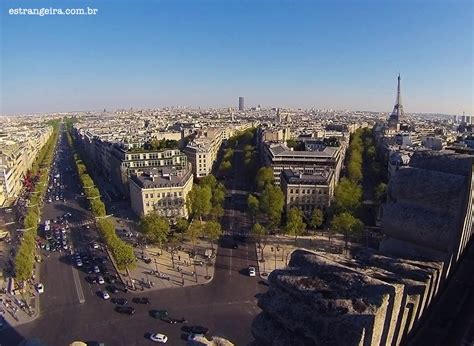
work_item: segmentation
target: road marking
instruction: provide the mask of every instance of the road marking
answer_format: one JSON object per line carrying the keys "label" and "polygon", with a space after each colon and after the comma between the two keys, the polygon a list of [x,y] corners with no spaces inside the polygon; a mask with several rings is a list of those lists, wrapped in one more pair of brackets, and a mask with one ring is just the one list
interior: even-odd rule
{"label": "road marking", "polygon": [[79,300],[79,301],[81,304],[85,302],[84,294],[82,288],[80,281],[80,280],[77,269],[73,266],[72,267],[73,275],[77,293]]}
{"label": "road marking", "polygon": [[245,243],[246,249],[246,258],[247,268],[249,265],[249,260],[248,256],[249,258],[248,251],[248,245],[249,244]]}

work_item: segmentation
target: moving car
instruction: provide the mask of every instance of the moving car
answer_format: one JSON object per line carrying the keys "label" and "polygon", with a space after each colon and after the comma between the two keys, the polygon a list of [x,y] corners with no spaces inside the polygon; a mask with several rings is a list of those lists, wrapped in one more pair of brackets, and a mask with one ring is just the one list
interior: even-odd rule
{"label": "moving car", "polygon": [[166,343],[168,339],[166,335],[158,333],[154,334],[151,334],[149,339],[155,342],[162,343]]}
{"label": "moving car", "polygon": [[35,290],[36,288],[37,292],[41,294],[42,293],[44,293],[44,285],[41,283],[39,283],[35,285]]}
{"label": "moving car", "polygon": [[132,307],[128,306],[119,306],[115,307],[115,309],[116,312],[125,314],[132,315],[134,314],[136,310]]}
{"label": "moving car", "polygon": [[137,304],[150,304],[150,302],[149,298],[143,297],[136,297],[138,298],[133,298],[132,301]]}
{"label": "moving car", "polygon": [[111,285],[110,285],[106,287],[107,290],[112,293],[115,294],[119,292],[117,288],[115,286]]}
{"label": "moving car", "polygon": [[161,319],[169,315],[167,310],[152,310],[150,313],[152,317]]}
{"label": "moving car", "polygon": [[100,291],[100,294],[103,299],[106,300],[110,299],[110,295],[105,291]]}
{"label": "moving car", "polygon": [[123,306],[127,304],[128,301],[124,298],[112,298],[111,302],[115,304]]}
{"label": "moving car", "polygon": [[255,267],[251,266],[249,266],[248,269],[249,276],[254,277],[256,276],[256,271]]}

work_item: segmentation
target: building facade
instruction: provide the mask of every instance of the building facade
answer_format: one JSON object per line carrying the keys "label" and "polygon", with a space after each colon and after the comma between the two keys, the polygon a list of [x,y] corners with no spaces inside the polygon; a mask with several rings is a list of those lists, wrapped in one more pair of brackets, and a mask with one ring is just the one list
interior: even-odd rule
{"label": "building facade", "polygon": [[323,168],[328,168],[333,169],[335,182],[338,182],[345,154],[345,146],[333,147],[320,147],[314,150],[295,151],[287,147],[285,144],[279,143],[274,144],[270,143],[263,143],[262,158],[265,166],[269,166],[273,168],[275,183],[280,185],[280,175],[284,170],[289,169],[305,172],[305,174],[311,174],[314,172],[318,172]]}
{"label": "building facade", "polygon": [[325,211],[330,206],[333,198],[336,184],[334,169],[328,168],[315,171],[308,173],[290,169],[286,169],[282,171],[280,179],[281,188],[285,197],[286,212],[293,207],[300,209],[308,219],[312,212],[315,208]]}
{"label": "building facade", "polygon": [[180,170],[163,168],[161,169],[152,169],[139,174],[132,175],[129,180],[131,208],[138,216],[146,215],[151,212],[155,212],[169,219],[173,222],[182,217],[188,218],[188,212],[186,202],[193,185],[193,175],[190,167]]}
{"label": "building facade", "polygon": [[17,130],[14,137],[8,134],[0,135],[0,206],[7,206],[12,205],[20,193],[23,186],[23,180],[35,161],[39,152],[48,141],[53,131],[52,126],[48,126],[25,130],[26,131]]}
{"label": "building facade", "polygon": [[215,129],[199,130],[195,139],[186,146],[184,150],[189,162],[191,163],[193,172],[197,178],[203,177],[211,173],[214,162],[215,162],[224,137],[225,131],[219,128],[213,128]]}

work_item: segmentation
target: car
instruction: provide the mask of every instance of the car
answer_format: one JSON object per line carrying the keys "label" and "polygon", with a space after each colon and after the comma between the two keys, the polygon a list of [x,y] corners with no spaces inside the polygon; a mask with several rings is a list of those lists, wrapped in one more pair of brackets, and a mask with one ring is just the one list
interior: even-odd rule
{"label": "car", "polygon": [[123,298],[112,298],[111,302],[114,304],[123,306],[127,304],[128,303],[127,299]]}
{"label": "car", "polygon": [[136,311],[135,308],[128,306],[119,306],[115,307],[115,309],[116,312],[126,314],[133,315],[135,312]]}
{"label": "car", "polygon": [[161,320],[161,321],[171,324],[175,324],[178,322],[174,319],[166,317],[162,317]]}
{"label": "car", "polygon": [[237,242],[234,241],[232,245],[233,250],[234,249],[238,249],[238,245]]}
{"label": "car", "polygon": [[79,261],[76,261],[76,265],[79,267],[82,267],[83,265],[82,261],[81,260],[77,260]]}
{"label": "car", "polygon": [[115,286],[111,285],[110,285],[105,288],[111,293],[115,294],[119,292],[119,291]]}
{"label": "car", "polygon": [[113,284],[115,284],[116,283],[116,279],[114,277],[110,276],[106,276],[105,279],[108,283]]}
{"label": "car", "polygon": [[44,285],[41,283],[39,283],[35,285],[35,288],[37,292],[41,294],[42,293],[44,293]]}
{"label": "car", "polygon": [[100,273],[100,270],[98,266],[96,265],[93,267],[94,273]]}
{"label": "car", "polygon": [[166,335],[158,333],[155,333],[150,335],[150,340],[155,342],[162,343],[166,343],[168,341],[168,337]]}
{"label": "car", "polygon": [[256,271],[255,267],[251,266],[249,266],[248,269],[249,276],[254,277],[256,276]]}
{"label": "car", "polygon": [[186,329],[191,333],[189,334],[198,334],[205,335],[209,333],[209,329],[205,327],[201,326],[192,326]]}
{"label": "car", "polygon": [[99,244],[95,242],[94,241],[91,245],[93,249],[98,249],[99,248]]}
{"label": "car", "polygon": [[188,341],[193,341],[197,339],[198,338],[205,338],[205,335],[201,334],[189,334],[188,337]]}
{"label": "car", "polygon": [[137,304],[150,304],[150,299],[146,297],[135,297],[137,298],[133,298],[132,301]]}
{"label": "car", "polygon": [[98,284],[104,284],[105,282],[103,277],[99,275],[100,276],[97,276],[96,280]]}
{"label": "car", "polygon": [[100,291],[100,294],[103,299],[106,300],[110,299],[110,295],[105,291]]}
{"label": "car", "polygon": [[160,319],[164,317],[168,316],[168,311],[166,310],[152,310],[150,313],[152,317]]}

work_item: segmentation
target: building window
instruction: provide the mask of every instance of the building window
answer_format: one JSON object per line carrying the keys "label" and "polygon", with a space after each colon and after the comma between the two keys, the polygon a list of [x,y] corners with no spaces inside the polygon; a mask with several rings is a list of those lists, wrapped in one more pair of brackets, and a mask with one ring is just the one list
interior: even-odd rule
{"label": "building window", "polygon": [[305,194],[305,189],[302,189],[302,194]]}
{"label": "building window", "polygon": [[293,189],[290,189],[290,193],[293,193]]}
{"label": "building window", "polygon": [[299,193],[299,189],[296,189],[295,192],[298,193]]}
{"label": "building window", "polygon": [[150,194],[150,198],[153,198],[154,196],[154,194]]}
{"label": "building window", "polygon": [[182,192],[180,192],[177,194],[181,197],[182,196]]}
{"label": "building window", "polygon": [[145,194],[145,198],[148,198],[148,194]]}
{"label": "building window", "polygon": [[313,194],[315,194],[315,190],[313,188],[312,193]]}

